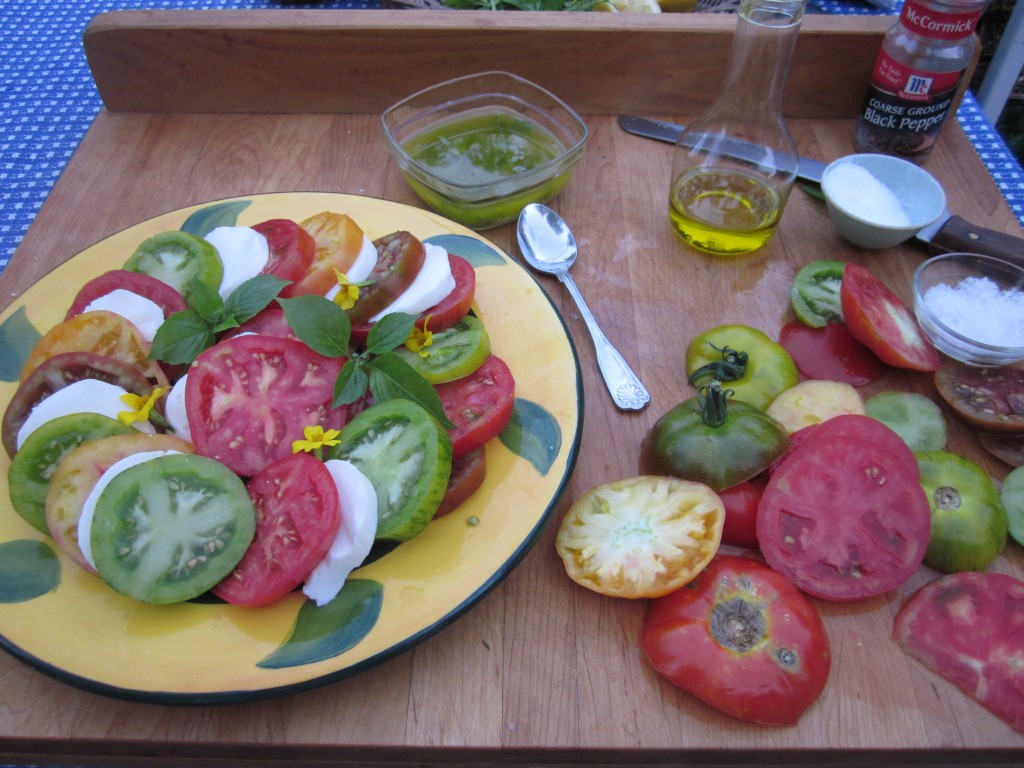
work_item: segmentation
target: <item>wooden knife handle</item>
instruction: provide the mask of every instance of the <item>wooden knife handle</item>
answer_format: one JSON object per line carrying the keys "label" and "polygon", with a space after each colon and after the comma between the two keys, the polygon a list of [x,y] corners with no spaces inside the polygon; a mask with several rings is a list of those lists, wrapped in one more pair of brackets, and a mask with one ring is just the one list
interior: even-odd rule
{"label": "wooden knife handle", "polygon": [[932,237],[931,244],[939,251],[980,253],[1000,258],[1024,268],[1024,238],[976,226],[957,216],[951,216],[938,232]]}

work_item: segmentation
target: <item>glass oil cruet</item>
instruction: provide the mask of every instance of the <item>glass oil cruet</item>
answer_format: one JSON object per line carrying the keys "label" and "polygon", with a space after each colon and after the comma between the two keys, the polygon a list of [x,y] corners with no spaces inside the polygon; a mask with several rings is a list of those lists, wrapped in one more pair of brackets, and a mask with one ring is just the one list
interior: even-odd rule
{"label": "glass oil cruet", "polygon": [[669,204],[669,217],[677,233],[687,242],[702,251],[720,255],[736,255],[751,252],[765,244],[774,233],[795,180],[799,157],[796,145],[783,120],[782,97],[789,65],[807,0],[741,0],[725,87],[710,109],[688,126],[677,142],[674,156]]}

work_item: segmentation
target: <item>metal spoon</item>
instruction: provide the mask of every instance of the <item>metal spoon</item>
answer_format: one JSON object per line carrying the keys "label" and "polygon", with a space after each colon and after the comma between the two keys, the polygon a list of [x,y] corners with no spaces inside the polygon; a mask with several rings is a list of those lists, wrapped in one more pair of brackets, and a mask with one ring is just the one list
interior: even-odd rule
{"label": "metal spoon", "polygon": [[520,250],[526,261],[536,270],[556,276],[565,286],[575,301],[592,337],[600,370],[616,406],[623,410],[642,410],[650,400],[650,395],[619,352],[615,349],[601,330],[568,271],[578,256],[577,242],[566,224],[553,210],[543,205],[534,203],[526,206],[520,214],[517,231]]}

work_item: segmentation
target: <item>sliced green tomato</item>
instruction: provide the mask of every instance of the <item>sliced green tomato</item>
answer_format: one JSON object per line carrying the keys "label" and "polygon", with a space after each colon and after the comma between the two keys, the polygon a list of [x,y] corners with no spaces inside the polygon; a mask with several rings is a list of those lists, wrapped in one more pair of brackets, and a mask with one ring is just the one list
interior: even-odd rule
{"label": "sliced green tomato", "polygon": [[846,262],[821,260],[809,263],[799,270],[791,287],[790,296],[792,308],[797,318],[807,326],[820,328],[830,323],[843,323],[843,316],[840,295],[840,288]]}
{"label": "sliced green tomato", "polygon": [[865,410],[867,415],[885,424],[899,435],[913,451],[937,451],[944,449],[947,439],[947,426],[939,406],[927,397],[921,394],[909,392],[889,391],[874,395],[865,401]]}
{"label": "sliced green tomato", "polygon": [[425,356],[404,347],[397,348],[396,353],[404,359],[431,384],[439,384],[462,378],[474,372],[486,360],[490,353],[490,340],[483,325],[477,317],[467,315],[457,324],[446,330],[432,334],[431,344],[423,349]]}
{"label": "sliced green tomato", "polygon": [[43,424],[30,435],[12,460],[9,472],[9,486],[11,503],[17,513],[39,531],[49,534],[45,505],[51,479],[60,462],[73,450],[88,441],[112,436],[137,432],[133,427],[123,425],[115,419],[94,413],[75,413],[59,417]]}
{"label": "sliced green tomato", "polygon": [[254,536],[256,511],[241,479],[218,461],[197,455],[174,454],[161,456],[126,469],[112,479],[97,499],[90,537],[91,550],[98,573],[115,590],[146,603],[165,604],[185,601],[203,594],[228,575],[242,558]]}
{"label": "sliced green tomato", "polygon": [[445,494],[452,467],[451,439],[426,410],[410,401],[395,399],[376,404],[356,416],[342,431],[339,444],[330,450],[330,457],[349,461],[368,477],[376,490],[378,502],[377,539],[401,541],[413,538],[425,528],[436,512]]}
{"label": "sliced green tomato", "polygon": [[1009,532],[1013,539],[1024,546],[1024,467],[1018,467],[1010,472],[1003,481],[1000,491],[1000,499],[1008,518]]}
{"label": "sliced green tomato", "polygon": [[946,451],[928,451],[915,453],[921,473],[921,482],[930,503],[932,519],[931,532],[924,562],[931,567],[945,573],[964,571],[984,571],[999,555],[1005,546],[1008,530],[1008,519],[994,483],[981,467],[968,459]]}
{"label": "sliced green tomato", "polygon": [[215,290],[219,289],[223,276],[223,264],[214,246],[202,238],[183,231],[169,231],[151,237],[140,244],[134,253],[124,264],[124,270],[143,273],[156,278],[178,290],[183,296],[193,280],[198,279]]}

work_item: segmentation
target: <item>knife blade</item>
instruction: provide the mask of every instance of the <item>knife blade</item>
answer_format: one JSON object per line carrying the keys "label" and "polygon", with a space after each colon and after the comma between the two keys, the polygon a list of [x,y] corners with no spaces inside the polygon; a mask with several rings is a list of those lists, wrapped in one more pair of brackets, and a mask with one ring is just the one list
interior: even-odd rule
{"label": "knife blade", "polygon": [[[915,233],[913,238],[927,245],[931,253],[956,252],[962,251],[988,254],[1024,267],[1024,238],[974,225],[946,209],[936,221]],[[683,125],[636,116],[622,115],[617,119],[621,128],[631,134],[674,144],[685,129]],[[796,176],[805,181],[820,185],[826,164],[809,158],[800,157]],[[755,145],[738,139],[732,141],[726,148],[729,154],[740,159],[756,161],[759,156]]]}

